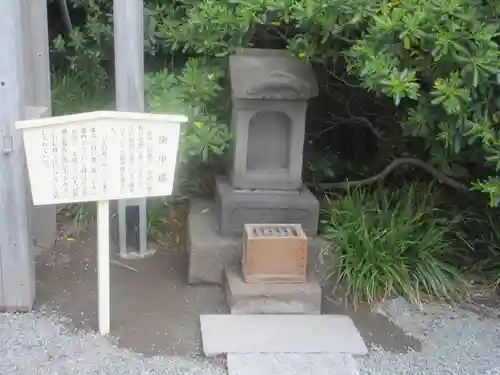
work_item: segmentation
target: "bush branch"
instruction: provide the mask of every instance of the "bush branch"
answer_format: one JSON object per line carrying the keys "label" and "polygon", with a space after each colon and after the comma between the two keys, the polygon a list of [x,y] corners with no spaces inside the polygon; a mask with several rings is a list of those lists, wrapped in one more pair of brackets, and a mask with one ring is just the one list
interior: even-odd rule
{"label": "bush branch", "polygon": [[328,120],[324,122],[331,126],[326,127],[314,135],[315,138],[318,138],[322,136],[326,133],[330,131],[337,126],[343,124],[351,123],[360,124],[366,126],[374,135],[377,138],[381,141],[387,142],[389,140],[382,136],[382,135],[376,128],[374,124],[367,118],[362,116],[351,116],[347,118],[343,118],[335,116],[330,113],[330,117],[334,120]]}
{"label": "bush branch", "polygon": [[67,1],[65,0],[59,0],[60,10],[61,8],[61,13],[64,25],[69,36],[73,32],[73,27],[68,7]]}
{"label": "bush branch", "polygon": [[379,173],[375,175],[365,179],[353,181],[346,181],[334,183],[320,183],[319,187],[324,190],[333,189],[346,189],[353,187],[372,184],[387,177],[391,172],[400,166],[405,165],[411,165],[419,167],[423,169],[430,174],[437,180],[458,190],[463,191],[470,192],[469,188],[465,185],[447,176],[443,173],[437,170],[437,169],[421,160],[413,158],[396,158]]}

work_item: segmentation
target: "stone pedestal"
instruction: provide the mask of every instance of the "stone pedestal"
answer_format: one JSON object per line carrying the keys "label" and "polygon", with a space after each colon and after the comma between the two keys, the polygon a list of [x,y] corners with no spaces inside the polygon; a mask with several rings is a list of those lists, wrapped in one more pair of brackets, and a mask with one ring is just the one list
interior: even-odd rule
{"label": "stone pedestal", "polygon": [[245,283],[241,274],[239,267],[231,266],[225,269],[225,289],[227,302],[229,306],[231,314],[320,314],[322,295],[321,288],[313,274],[313,272],[309,272],[306,283],[298,283],[288,284],[268,282],[252,283]]}
{"label": "stone pedestal", "polygon": [[300,224],[308,236],[313,236],[317,233],[319,212],[319,203],[315,196],[304,186],[296,190],[264,190],[234,189],[228,180],[222,178],[216,180],[216,194],[215,198],[220,234],[224,236],[242,235],[243,231],[243,225],[247,223],[258,224],[275,223]]}

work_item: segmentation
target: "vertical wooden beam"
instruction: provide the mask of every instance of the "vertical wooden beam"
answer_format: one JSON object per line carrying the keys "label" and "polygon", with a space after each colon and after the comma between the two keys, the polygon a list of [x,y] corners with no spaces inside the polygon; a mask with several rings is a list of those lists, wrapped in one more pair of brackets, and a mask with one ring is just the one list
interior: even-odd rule
{"label": "vertical wooden beam", "polygon": [[30,311],[33,305],[35,292],[35,285],[33,261],[28,232],[28,226],[26,197],[25,158],[21,133],[15,130],[14,121],[24,118],[24,94],[22,40],[22,23],[21,2],[2,0],[0,4],[0,158],[0,275],[1,282],[0,301],[0,310],[9,311]]}
{"label": "vertical wooden beam", "polygon": [[[144,107],[144,5],[143,0],[114,0],[114,42],[116,107],[118,111],[144,112]],[[120,255],[126,256],[126,209],[127,205],[139,206],[140,255],[145,255],[147,251],[147,222],[146,199],[140,199],[132,202],[118,201]]]}
{"label": "vertical wooden beam", "polygon": [[[47,5],[47,0],[21,0],[22,19],[24,75],[25,119],[31,119],[39,117],[51,117],[51,95],[48,26]],[[31,192],[27,183],[28,214],[30,234],[37,246],[41,248],[49,248],[54,245],[56,237],[56,206],[46,206],[34,207],[31,198]]]}
{"label": "vertical wooden beam", "polygon": [[116,103],[117,110],[123,111],[144,112],[144,42],[143,19],[143,0],[115,0],[113,17],[114,21],[114,42]]}
{"label": "vertical wooden beam", "polygon": [[47,4],[47,0],[21,0],[23,16],[23,38],[24,42],[23,49],[25,80],[25,97],[27,106],[43,106],[48,108],[47,116],[51,116],[51,96],[50,73],[48,25]]}

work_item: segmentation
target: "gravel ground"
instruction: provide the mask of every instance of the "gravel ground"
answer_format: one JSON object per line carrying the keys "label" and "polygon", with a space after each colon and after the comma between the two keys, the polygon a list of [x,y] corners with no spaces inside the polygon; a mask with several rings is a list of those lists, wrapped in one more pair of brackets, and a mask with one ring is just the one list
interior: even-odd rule
{"label": "gravel ground", "polygon": [[[63,375],[67,374],[116,375],[140,374],[185,375],[226,375],[223,364],[195,358],[163,357],[147,358],[116,346],[98,335],[69,330],[63,319],[47,317],[39,313],[24,314],[0,314],[0,375]],[[497,317],[500,310],[492,310],[494,316],[479,315],[463,309],[454,309],[440,305],[426,305],[424,311],[418,311],[401,299],[396,299],[384,305],[381,311],[409,333],[423,341],[422,351],[396,354],[373,347],[368,357],[358,358],[360,375],[500,375],[500,322]]]}
{"label": "gravel ground", "polygon": [[222,375],[227,373],[222,365],[194,358],[164,357],[147,358],[123,349],[118,348],[100,336],[83,332],[71,332],[66,328],[62,319],[49,318],[37,313],[28,314],[0,314],[0,375],[7,375],[84,375],[88,374],[97,375],[156,375]]}
{"label": "gravel ground", "polygon": [[500,375],[500,322],[497,317],[500,311],[491,310],[492,314],[488,317],[479,315],[466,310],[438,304],[427,304],[421,312],[408,304],[405,300],[398,298],[386,304],[380,312],[385,314],[408,333],[421,340],[423,344],[420,352],[411,351],[405,354],[394,354],[376,348],[372,349],[369,356],[359,360],[360,364],[360,374],[365,375],[492,375]]}

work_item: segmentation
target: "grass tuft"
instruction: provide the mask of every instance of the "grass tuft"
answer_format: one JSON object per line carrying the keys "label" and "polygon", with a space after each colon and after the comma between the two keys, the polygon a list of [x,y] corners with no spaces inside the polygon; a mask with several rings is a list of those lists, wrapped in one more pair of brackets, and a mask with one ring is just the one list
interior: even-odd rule
{"label": "grass tuft", "polygon": [[477,258],[480,258],[474,266],[472,270],[478,275],[479,275],[496,290],[500,285],[500,221],[498,218],[498,209],[490,209],[483,217],[483,215],[476,217],[477,224],[480,225],[482,230],[478,232],[476,237],[473,243],[475,250],[478,254]]}
{"label": "grass tuft", "polygon": [[371,304],[394,294],[402,295],[414,304],[420,305],[425,296],[432,296],[448,300],[456,300],[461,298],[465,284],[459,273],[459,269],[445,260],[452,258],[458,243],[454,220],[448,218],[448,214],[436,208],[436,192],[430,187],[414,183],[393,190],[379,189],[372,191],[364,189],[356,189],[343,196],[327,198],[322,208],[322,234],[338,252],[337,261],[330,271],[329,278],[336,276],[346,289],[347,296],[356,306],[365,301]]}

